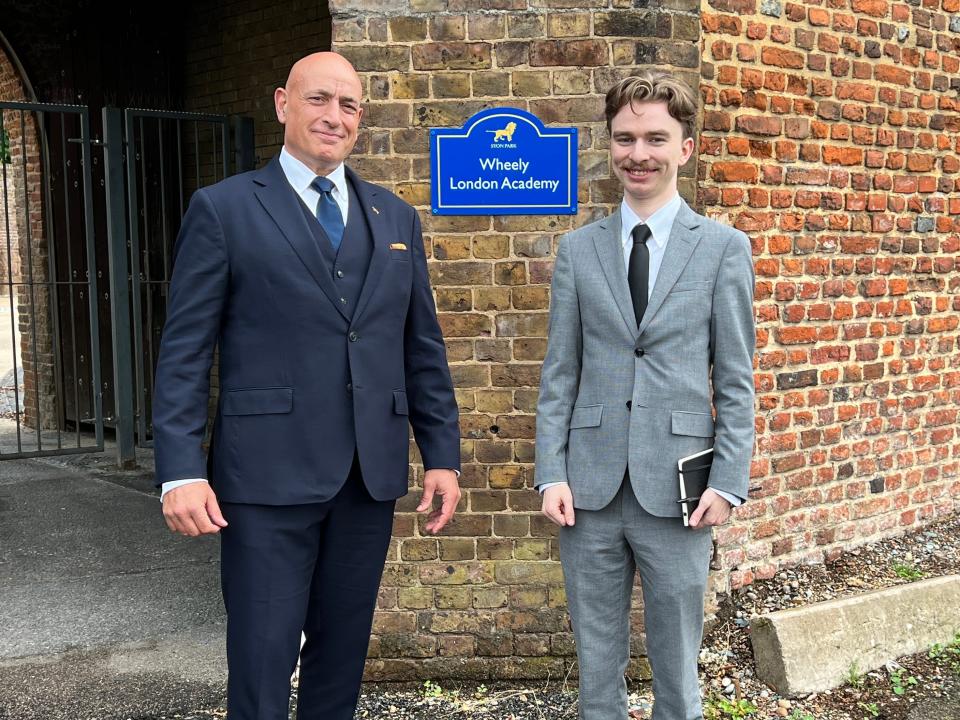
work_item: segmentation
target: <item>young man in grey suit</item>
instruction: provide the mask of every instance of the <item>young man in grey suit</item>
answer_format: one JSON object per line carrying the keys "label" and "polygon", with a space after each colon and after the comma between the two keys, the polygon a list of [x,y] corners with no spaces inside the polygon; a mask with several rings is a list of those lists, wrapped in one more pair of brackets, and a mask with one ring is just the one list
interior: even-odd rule
{"label": "young man in grey suit", "polygon": [[[629,658],[629,610],[635,571],[639,571],[643,589],[647,652],[653,672],[654,720],[699,720],[703,717],[696,662],[702,637],[703,601],[712,549],[711,526],[722,524],[746,497],[754,434],[754,394],[752,359],[755,342],[753,307],[754,276],[749,241],[743,233],[697,215],[677,194],[677,174],[694,153],[695,96],[687,86],[662,71],[648,71],[618,83],[606,96],[612,170],[624,186],[623,200],[617,213],[561,237],[553,276],[548,348],[543,368],[537,418],[536,485],[543,493],[543,512],[560,527],[560,551],[580,668],[580,719],[621,720],[628,714],[624,674]],[[677,459],[713,446],[715,455],[707,489],[685,528],[680,516]]]}

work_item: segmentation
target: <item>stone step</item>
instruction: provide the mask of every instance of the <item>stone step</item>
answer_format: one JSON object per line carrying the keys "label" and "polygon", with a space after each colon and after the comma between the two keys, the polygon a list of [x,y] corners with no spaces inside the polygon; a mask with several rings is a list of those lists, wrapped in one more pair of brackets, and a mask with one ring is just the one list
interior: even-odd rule
{"label": "stone step", "polygon": [[925,651],[937,643],[949,643],[960,629],[960,575],[952,575],[897,586],[799,608],[775,612],[751,618],[751,636],[758,677],[779,693],[789,696],[825,691],[843,685],[853,667],[862,672],[876,669],[899,657]]}

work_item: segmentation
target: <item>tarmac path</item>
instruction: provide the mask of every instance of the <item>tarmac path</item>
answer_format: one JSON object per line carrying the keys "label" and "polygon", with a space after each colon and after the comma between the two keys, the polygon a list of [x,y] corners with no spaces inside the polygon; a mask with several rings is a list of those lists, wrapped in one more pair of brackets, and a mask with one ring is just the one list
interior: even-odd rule
{"label": "tarmac path", "polygon": [[222,704],[225,678],[223,610],[219,589],[219,550],[216,538],[189,540],[171,535],[162,520],[156,495],[145,491],[144,482],[127,482],[121,473],[34,460],[0,461],[0,720],[108,720],[166,715]]}

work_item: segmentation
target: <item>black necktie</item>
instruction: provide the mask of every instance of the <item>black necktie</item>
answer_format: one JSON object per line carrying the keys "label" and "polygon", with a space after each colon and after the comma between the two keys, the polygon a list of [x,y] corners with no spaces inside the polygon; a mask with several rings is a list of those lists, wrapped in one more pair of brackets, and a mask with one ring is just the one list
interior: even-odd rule
{"label": "black necktie", "polygon": [[339,206],[331,194],[335,184],[326,177],[319,176],[314,179],[312,185],[320,194],[316,209],[316,216],[329,239],[335,251],[339,249],[344,231],[344,222],[342,213]]}
{"label": "black necktie", "polygon": [[651,236],[649,227],[642,223],[635,226],[632,231],[633,244],[629,258],[628,275],[628,282],[638,327],[642,319],[648,303],[649,250],[646,243]]}

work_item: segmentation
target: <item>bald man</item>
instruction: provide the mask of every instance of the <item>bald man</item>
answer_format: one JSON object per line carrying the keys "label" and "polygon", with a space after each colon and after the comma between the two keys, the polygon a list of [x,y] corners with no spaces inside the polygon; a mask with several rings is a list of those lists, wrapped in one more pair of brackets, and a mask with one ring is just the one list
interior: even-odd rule
{"label": "bald man", "polygon": [[[379,583],[390,538],[395,500],[407,493],[410,424],[426,469],[418,511],[429,512],[424,529],[436,534],[451,518],[460,495],[458,412],[429,284],[419,217],[414,209],[383,188],[363,181],[343,163],[356,141],[362,114],[362,82],[348,61],[335,53],[317,53],[299,60],[274,96],[277,118],[284,127],[284,148],[264,169],[229,178],[194,193],[177,241],[167,316],[158,363],[153,414],[157,484],[162,485],[163,515],[170,529],[185,536],[220,533],[222,589],[227,612],[228,716],[232,720],[287,720],[290,679],[300,652],[298,720],[350,720],[355,712]],[[220,394],[209,453],[202,448],[214,347],[219,347]]]}

